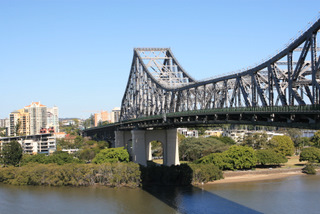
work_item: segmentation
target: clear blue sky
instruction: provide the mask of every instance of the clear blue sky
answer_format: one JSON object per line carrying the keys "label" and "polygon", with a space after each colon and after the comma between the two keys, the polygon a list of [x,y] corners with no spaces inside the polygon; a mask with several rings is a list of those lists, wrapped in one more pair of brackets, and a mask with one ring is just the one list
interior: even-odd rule
{"label": "clear blue sky", "polygon": [[155,1],[123,0],[0,0],[0,118],[6,118],[11,111],[22,108],[36,100],[50,107],[54,105],[59,107],[61,117],[74,117],[87,118],[91,112],[102,110],[110,111],[113,107],[120,106],[130,70],[134,47],[170,47],[183,68],[197,80],[233,71],[252,65],[283,47],[287,42],[319,15],[320,7],[320,0],[228,0],[220,1],[168,0]]}

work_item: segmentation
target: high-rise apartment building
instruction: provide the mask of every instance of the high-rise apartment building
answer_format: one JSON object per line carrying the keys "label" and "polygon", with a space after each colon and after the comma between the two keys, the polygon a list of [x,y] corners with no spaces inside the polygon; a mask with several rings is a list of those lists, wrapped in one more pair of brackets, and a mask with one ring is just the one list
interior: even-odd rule
{"label": "high-rise apartment building", "polygon": [[44,105],[39,102],[32,102],[30,105],[26,106],[22,109],[10,113],[9,120],[10,124],[8,130],[8,135],[11,136],[34,135],[40,134],[40,130],[48,130],[46,129],[54,130],[54,132],[59,132],[59,124],[58,111],[58,107],[48,108]]}
{"label": "high-rise apartment building", "polygon": [[93,125],[98,126],[100,122],[104,122],[106,121],[110,122],[110,113],[109,115],[108,111],[102,111],[99,113],[94,114],[94,122],[95,124]]}
{"label": "high-rise apartment building", "polygon": [[32,102],[31,105],[24,107],[25,111],[29,113],[30,117],[30,134],[33,135],[39,134],[41,128],[47,128],[47,107],[39,102]]}
{"label": "high-rise apartment building", "polygon": [[51,108],[47,108],[47,128],[52,128],[52,127],[54,128],[54,132],[59,132],[59,116],[58,118],[59,112],[58,107],[55,106]]}
{"label": "high-rise apartment building", "polygon": [[9,136],[13,136],[30,135],[30,117],[29,113],[26,112],[25,109],[21,109],[10,113],[9,118],[10,124],[8,132],[9,132]]}
{"label": "high-rise apartment building", "polygon": [[114,107],[116,108],[112,109],[111,116],[111,123],[119,122],[120,118],[120,114],[121,110],[119,107]]}

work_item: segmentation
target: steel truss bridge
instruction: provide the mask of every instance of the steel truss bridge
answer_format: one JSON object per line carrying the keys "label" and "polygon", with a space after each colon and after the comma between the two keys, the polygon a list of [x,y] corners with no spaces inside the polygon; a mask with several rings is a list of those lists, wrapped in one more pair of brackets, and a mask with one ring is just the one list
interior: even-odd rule
{"label": "steel truss bridge", "polygon": [[124,96],[122,100],[120,122],[112,125],[90,129],[86,131],[89,135],[103,129],[129,130],[143,128],[189,126],[228,123],[307,128],[320,129],[320,58],[317,43],[318,32],[320,28],[320,18],[305,31],[275,55],[255,66],[241,71],[202,81],[197,81],[188,74],[179,63],[169,48],[135,48],[129,77]]}

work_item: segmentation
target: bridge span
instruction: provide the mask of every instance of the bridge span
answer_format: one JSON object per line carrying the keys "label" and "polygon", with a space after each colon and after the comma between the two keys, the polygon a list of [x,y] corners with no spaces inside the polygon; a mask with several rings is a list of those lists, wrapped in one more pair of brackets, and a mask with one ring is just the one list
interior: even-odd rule
{"label": "bridge span", "polygon": [[122,100],[120,122],[101,127],[97,127],[85,130],[84,134],[113,142],[115,147],[122,146],[127,147],[135,162],[145,165],[151,156],[150,142],[154,140],[162,141],[164,149],[164,165],[179,164],[178,156],[177,127],[196,126],[207,126],[211,124],[242,124],[320,129],[320,62],[319,49],[317,45],[318,32],[320,28],[320,18],[304,32],[279,52],[256,66],[250,67],[241,71],[202,81],[196,81],[183,69],[169,48],[135,48],[127,86]]}

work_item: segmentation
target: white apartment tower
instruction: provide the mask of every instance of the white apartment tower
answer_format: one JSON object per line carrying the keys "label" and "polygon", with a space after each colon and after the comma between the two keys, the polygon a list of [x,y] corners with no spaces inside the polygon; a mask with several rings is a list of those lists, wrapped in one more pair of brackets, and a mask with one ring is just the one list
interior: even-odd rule
{"label": "white apartment tower", "polygon": [[39,102],[32,102],[31,105],[24,107],[27,113],[28,112],[30,115],[30,135],[33,135],[40,134],[40,129],[43,128],[47,128],[47,107]]}
{"label": "white apartment tower", "polygon": [[114,107],[116,108],[112,109],[111,113],[111,117],[110,120],[111,118],[111,123],[119,122],[120,118],[121,109],[118,107]]}
{"label": "white apartment tower", "polygon": [[47,108],[47,128],[49,128],[53,127],[55,132],[59,132],[59,116],[58,118],[59,112],[58,107],[55,106],[51,108]]}

